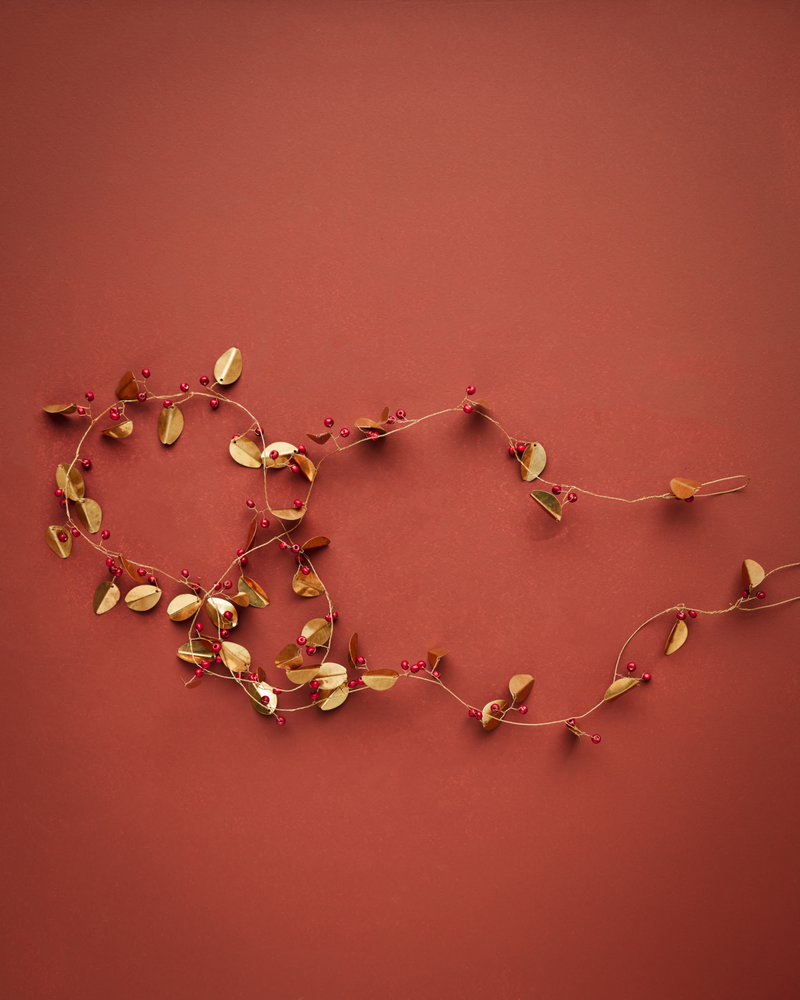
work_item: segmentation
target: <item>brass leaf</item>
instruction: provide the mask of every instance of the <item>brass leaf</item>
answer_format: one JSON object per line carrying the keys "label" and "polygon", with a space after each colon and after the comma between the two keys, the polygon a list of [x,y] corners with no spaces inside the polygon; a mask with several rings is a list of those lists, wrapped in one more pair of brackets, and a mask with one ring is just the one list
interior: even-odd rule
{"label": "brass leaf", "polygon": [[325,593],[325,588],[318,576],[312,571],[307,575],[303,575],[299,567],[292,580],[292,588],[299,596],[310,598],[318,597]]}
{"label": "brass leaf", "polygon": [[214,367],[214,377],[217,383],[226,386],[234,383],[240,376],[242,372],[242,356],[239,348],[231,348],[219,357]]}
{"label": "brass leaf", "polygon": [[[207,600],[206,605],[206,609],[209,617],[213,625],[219,629],[230,629],[238,625],[238,613],[236,607],[229,601],[219,597],[212,597]],[[225,616],[226,611],[232,616],[229,618]]]}
{"label": "brass leaf", "polygon": [[236,594],[228,593],[228,599],[239,607],[244,608],[248,607],[250,603],[249,595],[243,590],[239,589]]}
{"label": "brass leaf", "polygon": [[664,651],[666,655],[672,654],[683,645],[688,637],[688,628],[686,622],[682,620],[677,620],[671,630],[666,642]]}
{"label": "brass leaf", "polygon": [[82,498],[85,494],[85,484],[82,476],[74,464],[71,468],[67,463],[62,463],[57,467],[56,474],[56,482],[58,487],[64,490],[68,499],[75,500]]}
{"label": "brass leaf", "polygon": [[310,645],[319,646],[327,642],[331,634],[332,626],[323,618],[315,618],[306,623],[302,630],[302,634],[307,640]]}
{"label": "brass leaf", "polygon": [[142,612],[152,609],[158,602],[162,594],[161,589],[153,585],[145,584],[133,588],[125,595],[125,601],[128,607],[133,611]]}
{"label": "brass leaf", "polygon": [[131,435],[133,428],[133,424],[132,420],[128,419],[110,427],[103,429],[102,434],[113,439],[124,439]]}
{"label": "brass leaf", "polygon": [[544,469],[546,462],[546,455],[545,450],[542,445],[537,442],[533,442],[528,445],[524,453],[520,467],[520,470],[523,481],[529,482],[535,480],[541,473]]}
{"label": "brass leaf", "polygon": [[183,430],[184,426],[184,419],[181,409],[175,404],[169,408],[162,408],[158,418],[158,435],[162,444],[167,445],[171,445],[176,442]]}
{"label": "brass leaf", "polygon": [[167,614],[172,621],[183,621],[190,618],[199,610],[202,605],[202,601],[194,593],[182,593],[175,597],[169,604],[167,610]]}
{"label": "brass leaf", "polygon": [[322,444],[331,438],[331,432],[325,432],[318,434],[307,432],[307,437],[314,441],[315,443]]}
{"label": "brass leaf", "polygon": [[346,683],[347,679],[347,672],[345,666],[327,661],[320,666],[316,679],[320,681],[320,691],[327,691],[333,690],[341,685]]}
{"label": "brass leaf", "polygon": [[318,535],[308,540],[300,547],[305,550],[330,545],[330,539],[325,536]]}
{"label": "brass leaf", "polygon": [[530,495],[547,513],[557,521],[560,521],[562,516],[562,506],[558,498],[549,492],[538,490],[534,490]]}
{"label": "brass leaf", "polygon": [[[288,442],[280,441],[276,441],[264,447],[261,454],[265,467],[270,468],[282,468],[287,466],[294,460],[297,449],[294,445]],[[271,457],[273,452],[277,452],[277,457]]]}
{"label": "brass leaf", "polygon": [[379,423],[368,418],[361,418],[355,421],[355,426],[365,434],[373,433],[382,436],[386,434],[385,428]]}
{"label": "brass leaf", "polygon": [[102,519],[102,512],[98,502],[88,498],[84,498],[76,502],[77,516],[88,532],[95,533],[100,530]]}
{"label": "brass leaf", "polygon": [[366,686],[374,690],[381,691],[387,690],[395,684],[399,676],[398,672],[391,669],[367,670],[360,675]]}
{"label": "brass leaf", "polygon": [[491,406],[488,401],[482,398],[477,398],[472,401],[474,406],[479,409],[487,413],[491,412]]}
{"label": "brass leaf", "polygon": [[193,639],[179,647],[177,654],[179,658],[185,661],[196,665],[201,664],[207,664],[213,659],[215,654],[205,646],[205,644],[198,639]]}
{"label": "brass leaf", "polygon": [[244,547],[246,551],[249,550],[256,536],[258,525],[258,517],[254,516],[251,522],[248,533],[248,538]]}
{"label": "brass leaf", "polygon": [[743,587],[749,591],[761,584],[766,575],[762,566],[752,559],[744,559],[742,566],[742,579]]}
{"label": "brass leaf", "polygon": [[319,664],[287,670],[286,675],[289,680],[295,684],[303,684],[307,683],[315,678],[319,672],[320,666]]}
{"label": "brass leaf", "polygon": [[44,412],[51,414],[70,414],[76,411],[78,404],[72,403],[70,404],[57,404],[43,407]]}
{"label": "brass leaf", "polygon": [[640,678],[626,677],[622,677],[615,681],[607,690],[604,695],[604,702],[611,702],[640,683]]}
{"label": "brass leaf", "polygon": [[119,557],[123,567],[131,578],[138,583],[141,579],[141,578],[136,569],[121,553]]}
{"label": "brass leaf", "polygon": [[93,606],[94,612],[98,615],[103,614],[115,607],[119,600],[121,595],[119,588],[114,581],[108,580],[100,583],[95,591],[93,599]]}
{"label": "brass leaf", "polygon": [[[504,700],[500,699],[494,699],[485,705],[482,711],[482,725],[485,731],[489,731],[493,730],[499,725],[508,707],[508,703]],[[497,711],[492,711],[492,705],[497,705]]]}
{"label": "brass leaf", "polygon": [[[251,703],[256,711],[263,715],[272,715],[277,707],[278,700],[277,696],[271,686],[267,683],[263,681],[248,683],[248,691],[251,696]],[[263,703],[262,698],[267,698],[267,704]]]}
{"label": "brass leaf", "polygon": [[238,585],[238,589],[240,593],[246,594],[249,599],[249,606],[255,608],[262,608],[269,605],[269,598],[263,589],[253,580],[246,576],[242,576],[239,580]]}
{"label": "brass leaf", "polygon": [[128,371],[121,378],[116,388],[115,393],[117,399],[126,400],[132,400],[137,398],[139,388],[135,378],[132,372]]}
{"label": "brass leaf", "polygon": [[[58,525],[51,525],[45,529],[45,539],[48,545],[55,554],[62,558],[67,558],[71,551],[73,539],[69,529]],[[65,540],[61,542],[60,535],[65,535]]]}
{"label": "brass leaf", "polygon": [[261,452],[257,444],[252,440],[244,436],[231,439],[229,446],[229,451],[232,458],[239,464],[248,468],[259,468],[262,464]]}
{"label": "brass leaf", "polygon": [[354,633],[350,636],[348,648],[348,655],[351,666],[356,667],[356,660],[358,656],[358,633]]}
{"label": "brass leaf", "polygon": [[295,521],[300,521],[306,512],[307,509],[304,505],[301,509],[294,508],[280,509],[271,511],[273,515],[277,517],[281,520],[290,522]]}
{"label": "brass leaf", "polygon": [[317,472],[312,461],[304,455],[298,453],[293,456],[293,460],[299,467],[304,476],[312,483]]}
{"label": "brass leaf", "polygon": [[251,655],[245,647],[237,643],[225,640],[222,642],[221,657],[223,662],[229,669],[232,672],[240,673],[249,670],[251,662]]}
{"label": "brass leaf", "polygon": [[184,684],[185,688],[189,688],[190,689],[198,687],[202,683],[203,675],[199,675],[193,674]]}
{"label": "brass leaf", "polygon": [[513,675],[509,683],[509,691],[514,702],[523,702],[529,695],[534,685],[534,679],[531,675],[525,674]]}
{"label": "brass leaf", "polygon": [[317,703],[318,707],[323,711],[330,711],[342,705],[349,695],[349,690],[346,683],[324,695]]}
{"label": "brass leaf", "polygon": [[295,643],[291,643],[283,647],[277,655],[275,659],[276,666],[285,670],[300,666],[303,662],[299,648]]}
{"label": "brass leaf", "polygon": [[385,406],[380,415],[378,422],[382,424],[386,422],[390,414],[390,410],[388,406]]}
{"label": "brass leaf", "polygon": [[432,669],[436,668],[439,661],[448,653],[448,649],[437,648],[439,649],[432,649],[428,651],[428,655],[429,663]]}
{"label": "brass leaf", "polygon": [[675,496],[682,499],[686,499],[692,496],[701,488],[702,484],[695,480],[682,477],[677,477],[670,481],[670,489]]}

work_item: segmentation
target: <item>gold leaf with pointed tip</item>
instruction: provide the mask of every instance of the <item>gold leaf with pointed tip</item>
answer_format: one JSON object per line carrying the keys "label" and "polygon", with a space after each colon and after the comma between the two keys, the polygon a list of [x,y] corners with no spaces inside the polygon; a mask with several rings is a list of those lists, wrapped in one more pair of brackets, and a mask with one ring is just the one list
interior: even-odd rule
{"label": "gold leaf with pointed tip", "polygon": [[[508,703],[504,700],[500,699],[493,699],[482,709],[482,725],[485,731],[490,731],[496,728],[500,723],[508,707]],[[497,705],[497,711],[492,712],[492,705]]]}
{"label": "gold leaf with pointed tip", "polygon": [[527,447],[524,453],[520,467],[520,470],[523,481],[529,482],[535,480],[541,473],[544,469],[546,462],[546,455],[545,450],[542,445],[537,442],[531,442]]}
{"label": "gold leaf with pointed tip", "polygon": [[380,415],[378,422],[382,424],[386,422],[390,414],[390,410],[388,406],[385,406]]}
{"label": "gold leaf with pointed tip", "polygon": [[132,420],[128,419],[103,430],[101,434],[113,439],[123,439],[131,435],[133,428],[133,424]]}
{"label": "gold leaf with pointed tip", "polygon": [[307,432],[307,437],[314,441],[315,443],[322,444],[331,438],[331,432],[325,432],[318,434]]}
{"label": "gold leaf with pointed tip", "polygon": [[509,683],[509,690],[513,701],[518,703],[524,701],[530,693],[534,685],[534,679],[531,675],[525,674],[513,675]]}
{"label": "gold leaf with pointed tip", "polygon": [[279,651],[275,659],[275,665],[280,668],[286,670],[292,668],[301,666],[303,660],[298,646],[294,643],[289,643]]}
{"label": "gold leaf with pointed tip", "polygon": [[744,559],[742,566],[742,579],[743,587],[749,591],[761,584],[765,578],[766,574],[762,566],[752,559]]}
{"label": "gold leaf with pointed tip", "polygon": [[304,505],[301,509],[294,508],[280,509],[271,511],[272,514],[281,520],[287,522],[300,521],[308,509]]}
{"label": "gold leaf with pointed tip", "polygon": [[327,642],[331,634],[332,626],[323,618],[314,618],[305,624],[301,634],[306,638],[309,645],[318,646],[322,645]]}
{"label": "gold leaf with pointed tip", "polygon": [[[263,681],[248,683],[248,692],[251,696],[251,703],[256,711],[263,715],[273,715],[277,707],[278,701],[276,693],[270,685]],[[267,699],[267,705],[262,701],[263,697]]]}
{"label": "gold leaf with pointed tip", "polygon": [[57,404],[43,407],[44,412],[51,414],[62,414],[66,415],[75,412],[78,404],[72,403],[70,404]]}
{"label": "gold leaf with pointed tip", "polygon": [[386,434],[385,428],[379,423],[368,418],[360,418],[355,421],[355,426],[366,435],[375,434],[382,436]]}
{"label": "gold leaf with pointed tip", "polygon": [[228,599],[239,607],[244,608],[249,607],[250,603],[249,595],[244,590],[238,590],[235,594],[228,592]]}
{"label": "gold leaf with pointed tip", "polygon": [[677,477],[670,481],[670,489],[675,496],[682,499],[686,499],[694,495],[701,487],[703,484],[695,480],[682,477]]}
{"label": "gold leaf with pointed tip", "polygon": [[137,382],[132,372],[128,371],[121,378],[115,390],[116,398],[122,400],[131,400],[136,399],[139,389]]}
{"label": "gold leaf with pointed tip", "polygon": [[439,649],[432,649],[428,651],[428,655],[429,663],[432,669],[436,668],[439,661],[448,653],[448,649],[437,648]]}
{"label": "gold leaf with pointed tip", "polygon": [[641,678],[626,677],[622,677],[612,683],[604,695],[604,702],[611,702],[640,683]]}
{"label": "gold leaf with pointed tip", "polygon": [[177,656],[184,661],[195,664],[207,664],[214,659],[215,654],[202,642],[198,639],[193,639],[188,642],[183,644],[177,651]]}
{"label": "gold leaf with pointed tip", "polygon": [[83,498],[76,502],[76,510],[79,519],[88,532],[95,533],[100,530],[102,519],[102,512],[98,503],[91,499],[87,498]]}
{"label": "gold leaf with pointed tip", "polygon": [[[45,540],[52,551],[61,558],[67,558],[71,551],[73,539],[68,528],[56,525],[50,525],[45,532]],[[60,537],[61,535],[66,536],[63,542]]]}
{"label": "gold leaf with pointed tip", "polygon": [[249,606],[255,608],[262,608],[269,605],[269,598],[263,589],[253,580],[245,575],[239,578],[238,587],[239,592],[246,595],[249,599]]}
{"label": "gold leaf with pointed tip", "polygon": [[249,670],[251,659],[251,655],[245,647],[237,643],[223,640],[220,654],[223,662],[232,673],[241,673]]}
{"label": "gold leaf with pointed tip", "polygon": [[100,583],[95,591],[93,599],[93,606],[94,612],[98,615],[103,614],[115,607],[120,598],[121,593],[115,582],[111,580],[107,580]]}
{"label": "gold leaf with pointed tip", "polygon": [[145,584],[133,588],[125,595],[125,602],[130,609],[137,612],[143,612],[151,609],[157,604],[160,599],[162,592],[160,588],[149,584]]}
{"label": "gold leaf with pointed tip", "polygon": [[293,456],[293,460],[299,467],[304,476],[312,483],[317,472],[312,461],[304,455],[298,453]]}
{"label": "gold leaf with pointed tip", "polygon": [[491,411],[491,406],[488,401],[482,398],[472,400],[472,402],[475,407],[480,409],[487,413]]}
{"label": "gold leaf with pointed tip", "polygon": [[137,583],[142,579],[136,568],[121,554],[118,557],[121,562],[123,567],[131,578]]}
{"label": "gold leaf with pointed tip", "polygon": [[317,703],[317,705],[321,711],[330,711],[342,705],[349,695],[348,685],[344,684],[339,687],[323,695]]}
{"label": "gold leaf with pointed tip", "polygon": [[184,621],[191,617],[199,610],[202,605],[202,600],[197,597],[194,593],[182,593],[175,597],[169,604],[167,610],[167,614],[172,621]]}
{"label": "gold leaf with pointed tip", "polygon": [[666,642],[664,651],[667,656],[673,653],[683,645],[688,637],[688,626],[684,620],[677,620],[671,630]]}
{"label": "gold leaf with pointed tip", "polygon": [[315,664],[309,666],[287,670],[286,675],[289,680],[295,684],[303,684],[307,683],[315,678],[319,672],[320,666]]}
{"label": "gold leaf with pointed tip", "polygon": [[184,427],[184,418],[182,412],[176,403],[171,408],[162,408],[158,418],[158,435],[162,444],[167,445],[172,445],[180,436]]}
{"label": "gold leaf with pointed tip", "polygon": [[256,536],[258,524],[258,517],[254,516],[251,522],[248,532],[248,537],[244,547],[246,551],[249,550]]}
{"label": "gold leaf with pointed tip", "polygon": [[242,356],[239,348],[230,348],[219,357],[214,367],[214,377],[217,383],[227,386],[234,383],[240,376],[242,372]]}
{"label": "gold leaf with pointed tip", "polygon": [[[236,607],[229,601],[220,597],[212,597],[207,600],[206,605],[206,610],[213,625],[219,629],[229,629],[238,626],[238,613]],[[230,613],[231,617],[226,617],[225,612]]]}
{"label": "gold leaf with pointed tip", "polygon": [[350,637],[348,647],[348,655],[351,666],[356,667],[356,660],[358,656],[358,633],[353,633]]}
{"label": "gold leaf with pointed tip", "polygon": [[325,588],[322,582],[312,570],[308,575],[304,575],[299,567],[292,580],[292,587],[295,593],[302,597],[311,598],[318,597],[325,593]]}
{"label": "gold leaf with pointed tip", "polygon": [[562,505],[555,495],[546,491],[534,490],[530,495],[548,514],[556,520],[560,522],[562,515]]}
{"label": "gold leaf with pointed tip", "polygon": [[381,691],[387,690],[395,684],[399,676],[397,671],[390,669],[367,670],[360,675],[366,686],[374,690]]}
{"label": "gold leaf with pointed tip", "polygon": [[256,443],[246,436],[240,436],[232,439],[229,444],[229,452],[232,458],[239,464],[248,468],[259,468],[262,463],[261,451]]}
{"label": "gold leaf with pointed tip", "polygon": [[81,498],[85,495],[85,484],[82,476],[75,466],[70,467],[67,463],[62,463],[57,467],[56,474],[56,482],[58,487],[64,490],[68,499],[73,500],[77,500]]}
{"label": "gold leaf with pointed tip", "polygon": [[342,665],[328,661],[321,664],[316,679],[320,681],[320,691],[327,691],[333,690],[342,684],[346,684],[347,678],[347,673],[346,668]]}
{"label": "gold leaf with pointed tip", "polygon": [[305,542],[301,547],[303,550],[326,546],[330,544],[330,539],[325,536],[317,535]]}

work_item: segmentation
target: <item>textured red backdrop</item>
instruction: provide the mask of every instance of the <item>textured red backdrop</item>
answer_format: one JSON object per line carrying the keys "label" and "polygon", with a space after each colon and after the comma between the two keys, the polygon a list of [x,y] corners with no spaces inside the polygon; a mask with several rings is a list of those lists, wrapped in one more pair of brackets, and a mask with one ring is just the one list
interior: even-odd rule
{"label": "textured red backdrop", "polygon": [[[663,491],[672,476],[752,475],[746,492],[695,504],[619,504],[583,497],[559,528],[536,509],[492,429],[456,413],[325,465],[308,525],[334,539],[319,561],[347,634],[356,629],[373,667],[447,646],[446,678],[471,702],[499,695],[512,672],[534,673],[531,720],[583,711],[602,697],[619,645],[641,620],[677,601],[717,609],[737,595],[740,560],[753,556],[768,567],[800,558],[798,436],[798,4],[791,2],[198,2],[23,2],[3,6],[4,379],[6,632],[3,726],[3,995],[16,998],[473,998],[784,997],[797,996],[797,658],[800,606],[698,621],[684,650],[665,660],[663,622],[642,634],[631,651],[655,681],[591,717],[599,747],[557,729],[482,733],[458,705],[430,686],[408,683],[326,714],[295,714],[283,730],[255,714],[231,684],[184,691],[185,668],[173,654],[184,633],[162,613],[92,615],[91,596],[105,569],[84,544],[63,564],[44,547],[43,528],[58,517],[51,471],[75,448],[75,422],[47,419],[38,407],[93,390],[105,406],[122,371],[148,365],[160,392],[197,379],[229,345],[242,348],[246,371],[230,394],[256,410],[272,437],[298,442],[330,413],[339,424],[403,405],[411,416],[454,405],[473,381],[514,435],[546,444],[549,477],[628,497]],[[257,476],[230,461],[225,443],[238,422],[197,403],[172,450],[157,443],[153,405],[127,442],[92,441],[90,484],[117,545],[135,557],[213,580],[242,539]],[[286,565],[273,556],[253,560],[274,604],[246,620],[241,639],[266,663],[320,605],[290,593]],[[798,575],[769,584],[770,597],[799,592]]]}

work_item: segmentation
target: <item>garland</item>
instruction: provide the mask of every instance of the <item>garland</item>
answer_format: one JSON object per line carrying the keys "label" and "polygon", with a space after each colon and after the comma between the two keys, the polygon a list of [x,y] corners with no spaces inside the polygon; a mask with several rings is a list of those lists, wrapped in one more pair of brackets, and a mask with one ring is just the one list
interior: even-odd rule
{"label": "garland", "polygon": [[[507,443],[508,456],[517,462],[522,481],[550,487],[530,492],[538,508],[558,522],[581,495],[625,503],[659,500],[688,502],[745,489],[750,479],[743,475],[703,482],[682,476],[671,479],[668,492],[632,499],[603,495],[578,486],[551,483],[542,478],[547,456],[541,442],[517,440],[494,418],[488,401],[475,397],[476,388],[469,385],[460,404],[414,419],[401,408],[391,415],[387,406],[376,420],[365,418],[354,421],[360,436],[351,442],[348,426],[333,434],[333,418],[324,418],[325,432],[306,435],[318,446],[335,446],[314,463],[304,447],[281,441],[263,444],[263,426],[245,406],[225,396],[223,389],[237,381],[242,371],[241,352],[231,347],[214,364],[214,381],[202,375],[198,391],[184,382],[176,399],[149,390],[150,370],[142,368],[141,381],[128,371],[116,387],[117,402],[96,416],[92,414],[93,392],[86,392],[86,406],[75,403],[44,406],[45,412],[59,417],[74,414],[89,420],[71,461],[57,466],[55,495],[66,514],[66,523],[47,526],[45,540],[56,556],[68,558],[75,539],[83,538],[104,558],[108,576],[94,590],[93,611],[100,616],[115,608],[122,596],[119,581],[126,573],[136,584],[125,594],[124,603],[135,612],[151,611],[162,598],[162,578],[181,586],[166,611],[172,621],[188,622],[188,639],[176,653],[194,669],[184,686],[192,688],[211,678],[237,683],[257,711],[284,726],[287,716],[278,713],[278,698],[307,688],[307,703],[281,707],[281,712],[296,712],[315,707],[325,712],[336,708],[361,690],[386,691],[401,679],[426,681],[448,693],[488,732],[502,724],[534,728],[562,724],[577,737],[589,736],[578,724],[602,706],[652,679],[648,671],[636,676],[636,662],[620,665],[627,646],[645,626],[664,616],[676,615],[663,644],[665,656],[682,648],[689,635],[689,622],[703,615],[759,610],[800,600],[800,596],[765,605],[766,592],[757,588],[773,573],[800,565],[795,562],[766,571],[752,559],[743,560],[741,595],[726,608],[707,612],[681,603],[659,612],[640,624],[622,645],[615,663],[611,683],[598,703],[579,715],[543,722],[525,720],[534,677],[521,673],[510,678],[507,697],[495,697],[480,708],[465,701],[443,681],[440,668],[446,649],[430,649],[426,660],[400,662],[400,669],[371,668],[359,650],[357,632],[349,637],[346,665],[329,661],[338,614],[309,554],[327,546],[331,540],[320,534],[300,544],[293,538],[302,522],[323,463],[332,456],[411,429],[423,421],[459,411],[493,423]],[[102,420],[111,422],[100,430],[105,437],[124,441],[134,429],[126,408],[161,400],[156,430],[161,443],[169,447],[181,436],[185,419],[181,407],[195,397],[207,399],[213,411],[223,403],[237,408],[251,421],[245,431],[229,440],[229,454],[238,465],[262,471],[263,507],[251,498],[245,504],[253,514],[246,541],[210,589],[190,582],[187,568],[178,576],[109,548],[110,531],[102,528],[102,509],[87,494],[83,472],[92,469],[91,459],[81,456],[85,441]],[[254,668],[250,651],[230,638],[245,608],[266,608],[270,601],[264,589],[244,572],[251,554],[272,545],[288,553],[294,567],[291,586],[303,598],[325,597],[328,613],[308,621],[295,641],[287,643],[274,658],[274,665],[284,672],[287,687],[271,684],[261,664]],[[269,501],[269,476],[287,467],[305,483],[305,496],[296,497],[291,508],[273,508]],[[744,479],[733,488],[703,492],[708,486]],[[204,610],[213,634],[208,634],[200,616]],[[236,589],[228,575],[238,574]],[[599,733],[589,738],[599,744]]]}

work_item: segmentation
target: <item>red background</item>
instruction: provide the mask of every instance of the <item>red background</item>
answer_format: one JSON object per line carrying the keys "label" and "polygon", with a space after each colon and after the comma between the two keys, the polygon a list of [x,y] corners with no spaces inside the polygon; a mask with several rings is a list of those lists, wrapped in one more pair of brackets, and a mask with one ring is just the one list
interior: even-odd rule
{"label": "red background", "polygon": [[[628,497],[662,492],[672,476],[752,475],[746,492],[693,504],[620,504],[583,497],[559,528],[535,508],[493,429],[457,413],[325,464],[307,524],[334,540],[317,561],[341,616],[341,637],[356,629],[373,668],[446,645],[445,677],[468,700],[483,704],[522,669],[537,677],[529,720],[582,712],[602,697],[620,644],[642,619],[678,601],[713,610],[735,598],[744,556],[770,567],[798,559],[798,6],[790,1],[501,3],[29,2],[4,5],[4,361],[6,648],[3,690],[3,990],[10,998],[271,997],[295,1000],[386,997],[788,997],[797,995],[797,606],[699,620],[679,654],[663,658],[664,621],[643,632],[630,652],[655,680],[587,720],[599,747],[555,729],[482,733],[457,704],[428,685],[405,683],[332,712],[291,715],[283,731],[254,713],[231,684],[183,690],[186,668],[173,655],[185,632],[162,613],[92,615],[91,595],[105,568],[84,543],[62,564],[43,545],[43,527],[58,520],[51,471],[75,449],[75,420],[50,420],[39,407],[93,390],[105,407],[122,371],[150,366],[157,392],[193,382],[232,344],[242,348],[245,373],[230,395],[252,407],[273,437],[298,442],[330,413],[340,425],[402,405],[412,417],[456,404],[472,381],[514,435],[546,444],[549,478]],[[114,543],[134,557],[213,581],[243,538],[257,475],[232,463],[225,444],[238,421],[195,400],[182,439],[168,451],[157,442],[152,403],[127,442],[90,441],[89,493],[102,504]],[[246,619],[238,636],[266,665],[322,603],[294,597],[278,555],[252,560],[274,603]],[[767,586],[775,599],[800,591],[795,570]]]}

